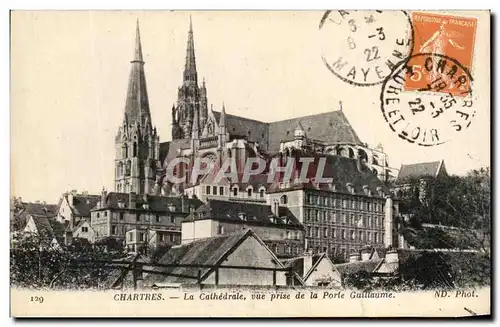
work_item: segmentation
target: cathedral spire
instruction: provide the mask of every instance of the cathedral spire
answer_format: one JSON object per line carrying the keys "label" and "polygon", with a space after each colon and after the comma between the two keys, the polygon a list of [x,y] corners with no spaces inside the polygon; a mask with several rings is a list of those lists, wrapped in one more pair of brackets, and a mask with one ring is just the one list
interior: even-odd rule
{"label": "cathedral spire", "polygon": [[125,121],[129,126],[137,123],[144,128],[146,124],[151,125],[151,118],[144,69],[144,65],[139,27],[139,22],[137,19],[136,28],[136,35],[134,53],[134,57],[131,63],[131,69],[130,73],[125,108]]}
{"label": "cathedral spire", "polygon": [[219,120],[219,126],[224,127],[225,127],[225,117],[226,113],[225,110],[225,106],[224,102],[223,102],[221,114]]}
{"label": "cathedral spire", "polygon": [[193,82],[197,86],[197,74],[195,56],[194,44],[192,24],[191,15],[190,18],[190,24],[189,28],[187,46],[186,55],[186,59],[184,73],[184,83]]}

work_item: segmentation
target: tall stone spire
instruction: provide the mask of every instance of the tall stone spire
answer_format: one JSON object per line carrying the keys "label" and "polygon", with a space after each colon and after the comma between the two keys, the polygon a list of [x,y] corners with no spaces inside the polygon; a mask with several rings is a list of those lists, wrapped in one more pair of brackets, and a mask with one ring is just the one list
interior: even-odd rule
{"label": "tall stone spire", "polygon": [[186,59],[184,73],[184,83],[193,84],[197,85],[197,74],[195,56],[193,33],[191,15],[190,18],[190,23],[188,35],[186,55]]}
{"label": "tall stone spire", "polygon": [[125,108],[125,121],[128,126],[138,123],[144,128],[146,124],[151,125],[151,117],[144,69],[144,65],[140,35],[139,26],[139,22],[137,19],[136,30],[136,36],[134,53],[134,57],[131,63],[131,69],[130,73]]}

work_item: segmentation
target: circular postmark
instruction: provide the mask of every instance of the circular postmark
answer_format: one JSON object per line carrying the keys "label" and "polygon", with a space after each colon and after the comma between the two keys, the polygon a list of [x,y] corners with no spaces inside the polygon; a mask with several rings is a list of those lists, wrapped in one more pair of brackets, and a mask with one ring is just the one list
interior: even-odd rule
{"label": "circular postmark", "polygon": [[442,54],[420,53],[400,62],[383,83],[380,98],[382,112],[391,129],[401,138],[409,142],[424,146],[430,146],[442,144],[451,139],[455,133],[463,131],[469,127],[475,115],[474,99],[472,95],[472,77],[468,69],[454,59]]}
{"label": "circular postmark", "polygon": [[332,73],[343,81],[356,86],[370,86],[381,84],[391,72],[397,63],[409,57],[413,50],[414,38],[414,33],[410,18],[405,11],[353,11],[339,10],[337,11],[326,11],[321,20],[319,26],[322,37],[322,59],[326,66]]}

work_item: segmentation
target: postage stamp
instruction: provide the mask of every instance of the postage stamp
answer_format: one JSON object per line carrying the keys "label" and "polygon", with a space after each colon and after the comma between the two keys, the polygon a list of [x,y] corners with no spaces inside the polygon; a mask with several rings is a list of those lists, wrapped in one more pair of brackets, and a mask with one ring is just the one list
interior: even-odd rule
{"label": "postage stamp", "polygon": [[370,86],[381,84],[390,73],[395,64],[409,56],[413,51],[413,30],[410,18],[405,11],[351,11],[340,10],[325,12],[319,26],[323,40],[322,58],[327,68],[336,76],[346,83],[358,86]]}
{"label": "postage stamp", "polygon": [[[462,131],[469,127],[475,115],[474,104],[472,93],[472,78],[468,70],[461,63],[454,59],[441,54],[417,54],[409,58],[408,62],[404,61],[400,62],[383,84],[380,98],[382,112],[391,129],[401,138],[411,143],[415,143],[422,146],[429,146],[441,144],[449,140],[454,133]],[[409,81],[413,81],[417,75],[419,80],[428,80],[429,82],[414,91],[409,91],[404,88]],[[459,96],[451,92],[455,90],[460,90]],[[423,67],[417,71],[414,67]]]}
{"label": "postage stamp", "polygon": [[[415,35],[415,40],[412,56],[421,53],[425,53],[443,55],[447,57],[452,58],[460,62],[464,69],[471,70],[474,51],[474,44],[477,21],[477,19],[472,17],[467,17],[433,14],[435,13],[412,12],[412,22]],[[413,76],[405,81],[404,86],[406,90],[419,90],[435,80],[436,75],[432,73],[424,75],[421,71],[424,67],[424,60],[429,57],[419,56],[412,60],[412,68],[414,72]],[[454,83],[450,80],[456,77],[444,75],[440,77],[449,85],[446,89],[435,90],[438,92],[444,92],[459,96],[464,96],[467,92],[468,83]],[[440,56],[435,58],[439,60]],[[463,77],[466,78],[465,72]]]}

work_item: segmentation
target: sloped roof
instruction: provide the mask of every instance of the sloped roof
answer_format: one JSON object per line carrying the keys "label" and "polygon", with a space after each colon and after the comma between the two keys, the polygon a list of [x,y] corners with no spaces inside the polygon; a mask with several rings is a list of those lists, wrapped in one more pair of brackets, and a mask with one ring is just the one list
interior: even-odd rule
{"label": "sloped roof", "polygon": [[[150,195],[134,195],[127,193],[110,192],[106,196],[106,200],[104,204],[101,204],[101,209],[105,208],[120,209],[118,203],[124,203],[124,208],[131,209],[143,209],[143,205],[147,203],[149,208],[143,210],[162,212],[171,211],[167,208],[171,205],[175,206],[177,212],[181,212],[182,208],[182,203],[184,200],[185,212],[189,212],[189,207],[197,208],[204,203],[199,200],[199,199],[175,197]],[[128,208],[130,196],[134,196],[135,198],[136,208]]]}
{"label": "sloped roof", "polygon": [[[256,203],[238,202],[218,200],[209,200],[194,212],[188,215],[184,221],[210,219],[252,225],[260,225],[291,228],[303,228],[299,221],[287,207],[279,207],[279,217],[273,215],[270,205]],[[246,220],[242,220],[239,215],[243,213],[246,217]],[[275,221],[273,221],[273,217],[276,217]],[[288,218],[288,224],[286,221]]]}
{"label": "sloped roof", "polygon": [[428,162],[411,164],[402,164],[398,174],[397,181],[402,181],[413,178],[433,177],[437,177],[438,174],[443,161],[436,161],[432,162]]}
{"label": "sloped roof", "polygon": [[57,214],[58,208],[60,207],[56,204],[32,203],[28,202],[22,202],[22,206],[27,213],[40,216],[52,216],[56,214]]}
{"label": "sloped roof", "polygon": [[299,122],[304,129],[308,138],[321,141],[329,144],[342,143],[363,144],[341,110],[322,113],[269,123],[269,132],[268,151],[273,152],[279,151],[280,141],[293,137],[295,128]]}
{"label": "sloped roof", "polygon": [[178,151],[182,149],[189,148],[191,140],[189,139],[175,139],[177,140],[173,140],[166,142],[164,142],[160,143],[160,159],[163,164],[163,166],[165,166],[174,158],[178,156]]}
{"label": "sloped roof", "polygon": [[286,268],[290,268],[305,280],[312,272],[323,258],[327,258],[326,253],[316,254],[312,255],[312,264],[308,271],[304,271],[304,261],[306,258],[305,256],[301,256],[282,260],[281,261]]}
{"label": "sloped roof", "polygon": [[[69,203],[71,210],[72,210],[74,215],[85,217],[90,217],[90,212],[96,205],[100,199],[100,195],[88,195],[78,194],[73,196],[72,203]],[[69,202],[70,198],[67,194],[66,197]]]}
{"label": "sloped roof", "polygon": [[43,237],[50,239],[56,238],[60,242],[64,236],[66,226],[64,224],[60,223],[53,217],[39,216],[35,215],[31,215],[32,218],[37,230],[38,234]]}
{"label": "sloped roof", "polygon": [[[320,158],[326,158],[326,161],[322,177],[327,178],[332,178],[335,186],[335,192],[350,193],[347,188],[347,184],[351,183],[354,189],[355,194],[365,195],[363,187],[366,185],[372,192],[372,196],[378,197],[377,188],[380,187],[385,194],[390,194],[388,187],[380,180],[365,166],[361,166],[361,171],[358,167],[357,159],[353,159],[341,156],[312,154],[307,156],[314,157],[315,161],[309,165],[308,178],[312,179],[316,176],[318,164]],[[312,182],[306,183],[291,184],[289,189],[316,189],[332,191],[332,186],[325,183],[321,183],[315,186]],[[278,182],[274,182],[268,190],[268,193],[275,192],[279,192],[283,191]]]}
{"label": "sloped roof", "polygon": [[[201,239],[182,245],[173,247],[163,255],[159,262],[161,264],[205,265],[220,265],[223,258],[231,252],[249,236],[258,237],[249,229],[245,229],[234,233],[226,234],[214,237]],[[154,284],[155,282],[174,283],[197,283],[198,270],[202,278],[210,272],[211,268],[183,267],[153,267],[154,271],[169,272],[178,275],[183,275],[189,277],[169,276],[164,276],[156,274],[149,274],[145,279],[145,284]],[[246,258],[239,258],[243,263]]]}
{"label": "sloped roof", "polygon": [[347,263],[339,264],[334,265],[334,266],[341,274],[344,273],[350,274],[355,273],[361,271],[365,271],[370,273],[374,271],[379,264],[383,261],[383,259],[380,259],[376,260],[371,260],[351,262]]}
{"label": "sloped roof", "polygon": [[[244,117],[233,115],[226,113],[225,116],[225,123],[227,132],[232,136],[239,138],[245,138],[249,141],[253,142],[257,142],[267,149],[268,133],[268,123],[263,122],[256,120],[251,119]],[[214,116],[218,124],[219,122],[221,113],[217,111],[213,111]]]}

